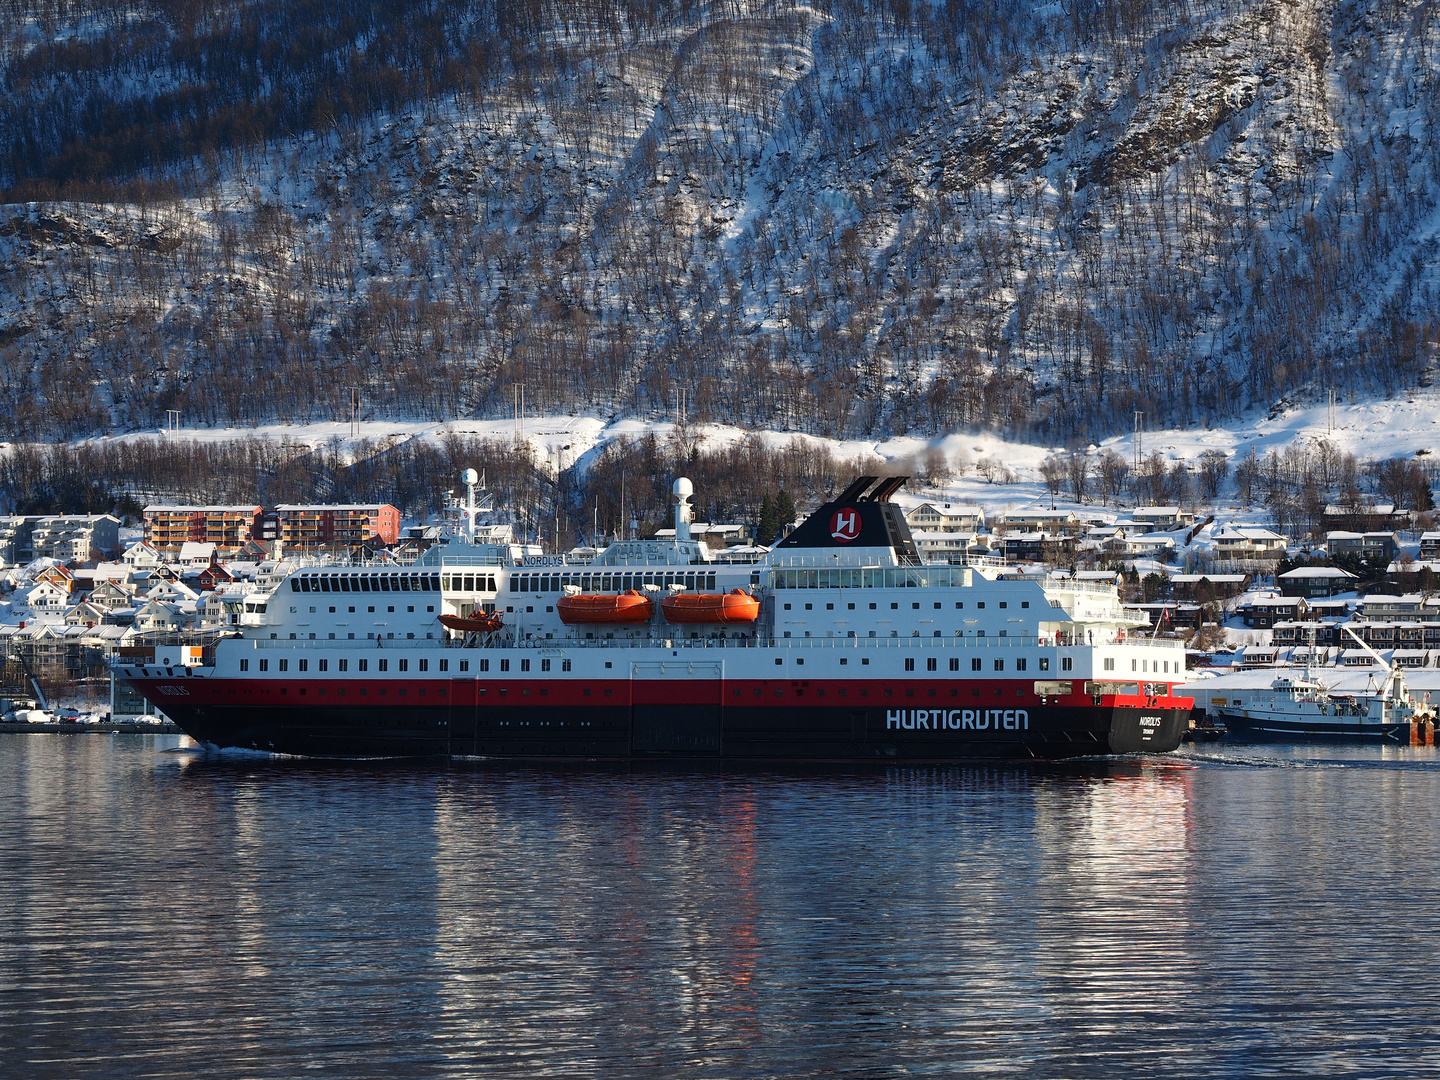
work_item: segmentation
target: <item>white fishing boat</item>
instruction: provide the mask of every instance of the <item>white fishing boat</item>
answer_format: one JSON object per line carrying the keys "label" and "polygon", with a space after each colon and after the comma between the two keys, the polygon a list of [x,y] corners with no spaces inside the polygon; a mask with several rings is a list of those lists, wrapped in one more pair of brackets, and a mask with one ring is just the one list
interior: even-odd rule
{"label": "white fishing boat", "polygon": [[1379,740],[1401,743],[1433,743],[1435,709],[1427,699],[1414,699],[1399,668],[1386,661],[1347,627],[1343,628],[1369,653],[1375,666],[1364,691],[1340,691],[1314,675],[1310,661],[1314,653],[1313,641],[1307,652],[1303,676],[1279,675],[1266,688],[1230,690],[1210,696],[1208,713],[1224,723],[1227,731],[1243,736],[1273,739],[1308,739],[1328,741]]}

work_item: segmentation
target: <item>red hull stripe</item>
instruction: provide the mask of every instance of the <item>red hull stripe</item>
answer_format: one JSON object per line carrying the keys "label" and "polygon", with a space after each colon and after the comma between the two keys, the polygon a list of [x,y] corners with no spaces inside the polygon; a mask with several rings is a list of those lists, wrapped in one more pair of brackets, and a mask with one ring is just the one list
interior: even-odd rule
{"label": "red hull stripe", "polygon": [[[830,706],[845,703],[923,708],[930,701],[989,707],[1033,707],[1041,704],[1032,680],[911,679],[895,680],[758,680],[678,679],[674,680],[440,679],[359,680],[341,677],[330,679],[229,679],[201,677],[126,680],[163,710],[167,699],[195,705],[282,704],[310,701],[366,707],[403,703],[409,706],[464,706],[489,703],[571,708],[605,705],[773,705],[782,701],[789,707]],[[1194,698],[1103,695],[1098,702],[1088,694],[1047,697],[1047,704],[1078,707],[1096,705],[1125,708],[1191,709]]]}

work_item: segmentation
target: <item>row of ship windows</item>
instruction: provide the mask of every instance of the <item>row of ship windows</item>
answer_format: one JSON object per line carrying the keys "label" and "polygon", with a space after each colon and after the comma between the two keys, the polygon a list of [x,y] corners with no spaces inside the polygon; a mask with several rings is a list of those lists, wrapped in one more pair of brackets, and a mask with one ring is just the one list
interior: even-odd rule
{"label": "row of ship windows", "polygon": [[438,574],[418,573],[390,574],[382,573],[297,575],[290,579],[292,592],[354,592],[359,593],[440,591],[440,579]]}
{"label": "row of ship windows", "polygon": [[877,567],[873,568],[851,568],[775,570],[773,574],[773,587],[777,589],[856,588],[959,587],[965,586],[968,569],[959,567]]}
{"label": "row of ship windows", "polygon": [[[1013,670],[1023,672],[1028,670],[1026,657],[1015,658]],[[970,659],[969,669],[974,672],[983,670],[983,660],[977,656]],[[1006,658],[994,658],[993,663],[993,670],[998,672],[1006,670]],[[1041,656],[1038,660],[1038,671],[1050,671],[1050,658]],[[961,670],[961,658],[954,657],[949,659],[949,671],[954,672]],[[1073,671],[1073,658],[1061,657],[1061,671]],[[938,658],[932,657],[926,659],[926,671],[938,671]],[[916,658],[910,657],[904,660],[904,671],[916,671]]]}
{"label": "row of ship windows", "polygon": [[646,572],[616,573],[521,574],[510,577],[509,586],[511,593],[532,593],[561,592],[567,586],[573,585],[583,590],[592,590],[604,592],[638,590],[649,584],[664,588],[674,584],[693,590],[702,589],[716,589],[718,576],[712,572]]}
{"label": "row of ship windows", "polygon": [[[346,673],[350,671],[349,658],[341,658],[336,661],[336,672]],[[355,668],[357,672],[369,672],[369,658],[357,658]],[[380,672],[389,672],[389,658],[377,658],[375,671]],[[296,660],[296,671],[308,673],[310,669],[308,657]],[[330,670],[328,657],[316,660],[316,671],[324,673]],[[409,673],[409,658],[399,658],[396,662],[398,672]],[[269,658],[260,658],[258,662],[258,671],[267,672],[271,671]],[[541,658],[539,671],[546,672],[552,671],[552,659]],[[450,672],[450,659],[438,659],[438,672]],[[277,660],[279,672],[289,672],[289,658],[281,658]],[[422,658],[417,661],[417,671],[426,672],[430,671],[428,659]],[[532,661],[528,658],[519,660],[519,671],[530,672]],[[572,660],[562,658],[559,670],[565,672],[572,671]],[[470,671],[470,660],[459,660],[458,671],[463,674]],[[511,659],[499,659],[499,671],[510,672]],[[490,671],[490,659],[479,659],[478,670],[484,672]],[[250,672],[250,659],[242,658],[239,662],[240,672]]]}
{"label": "row of ship windows", "polygon": [[[369,658],[357,658],[355,671],[369,673]],[[1014,671],[1027,672],[1027,657],[1014,658]],[[349,657],[336,660],[336,672],[349,673]],[[949,658],[948,671],[955,672],[961,671],[961,657]],[[376,672],[389,672],[389,658],[377,658]],[[526,672],[532,671],[532,659],[522,657],[519,661],[519,671]],[[296,661],[298,672],[309,673],[309,658],[301,658]],[[396,671],[409,673],[409,658],[398,658]],[[546,673],[552,671],[552,659],[541,657],[539,670]],[[1050,657],[1039,657],[1037,670],[1050,671]],[[994,658],[993,671],[1006,671],[1006,658]],[[938,657],[926,658],[926,671],[938,671]],[[1061,671],[1073,671],[1073,658],[1061,657]],[[490,672],[490,658],[478,659],[478,672]],[[328,658],[319,658],[316,670],[323,673],[330,671]],[[970,671],[982,671],[983,660],[977,657],[970,659]],[[916,658],[908,657],[904,659],[904,671],[916,671]],[[258,672],[270,672],[270,659],[258,659]],[[417,671],[429,672],[429,659],[422,658],[417,660]],[[510,672],[511,659],[503,658],[498,661],[500,672]],[[288,672],[290,660],[281,657],[277,662],[279,672]],[[559,671],[566,672],[572,671],[571,659],[561,659]],[[438,671],[450,672],[449,658],[438,660]],[[470,660],[459,660],[458,671],[464,673],[470,671]],[[239,662],[240,672],[250,671],[250,658],[242,658]],[[783,665],[784,659],[776,656],[774,663],[778,666]],[[1107,661],[1107,670],[1113,670],[1113,661]],[[796,658],[796,664],[803,664],[803,658]],[[847,664],[847,659],[841,658],[841,665]],[[861,662],[868,666],[868,657]]]}
{"label": "row of ship windows", "polygon": [[497,591],[497,580],[494,575],[484,574],[455,574],[442,576],[443,589],[448,592],[488,592],[493,593]]}
{"label": "row of ship windows", "polygon": [[[1132,658],[1130,671],[1135,672],[1158,673],[1171,673],[1171,661],[1165,661],[1145,659],[1136,660]],[[1116,670],[1116,660],[1112,656],[1103,659],[1103,670],[1110,671]],[[1175,661],[1174,673],[1178,674],[1182,670],[1180,661]]]}

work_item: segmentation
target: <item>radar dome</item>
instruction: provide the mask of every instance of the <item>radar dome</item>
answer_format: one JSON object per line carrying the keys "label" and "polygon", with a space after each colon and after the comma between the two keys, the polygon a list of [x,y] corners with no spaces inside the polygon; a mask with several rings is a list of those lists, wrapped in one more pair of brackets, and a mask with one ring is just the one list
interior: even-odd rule
{"label": "radar dome", "polygon": [[688,497],[693,495],[694,490],[692,482],[687,477],[679,477],[672,483],[672,494],[678,497]]}
{"label": "radar dome", "polygon": [[477,483],[479,478],[477,471],[472,468],[468,468],[463,471],[461,479],[467,485],[473,485]]}

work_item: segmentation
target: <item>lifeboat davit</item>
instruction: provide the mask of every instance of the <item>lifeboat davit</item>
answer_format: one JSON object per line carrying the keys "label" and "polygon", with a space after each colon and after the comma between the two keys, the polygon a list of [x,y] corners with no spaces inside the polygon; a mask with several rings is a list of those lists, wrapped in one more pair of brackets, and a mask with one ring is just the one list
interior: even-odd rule
{"label": "lifeboat davit", "polygon": [[567,625],[582,624],[638,624],[648,622],[653,612],[653,602],[639,591],[632,590],[617,594],[566,595],[557,599],[556,606],[562,622]]}
{"label": "lifeboat davit", "polygon": [[662,600],[662,609],[667,622],[674,624],[719,624],[752,623],[759,617],[760,601],[740,588],[721,594],[693,593],[675,593]]}
{"label": "lifeboat davit", "polygon": [[468,617],[445,614],[438,616],[438,620],[442,626],[458,632],[469,633],[490,633],[500,630],[503,624],[500,612],[480,612]]}

